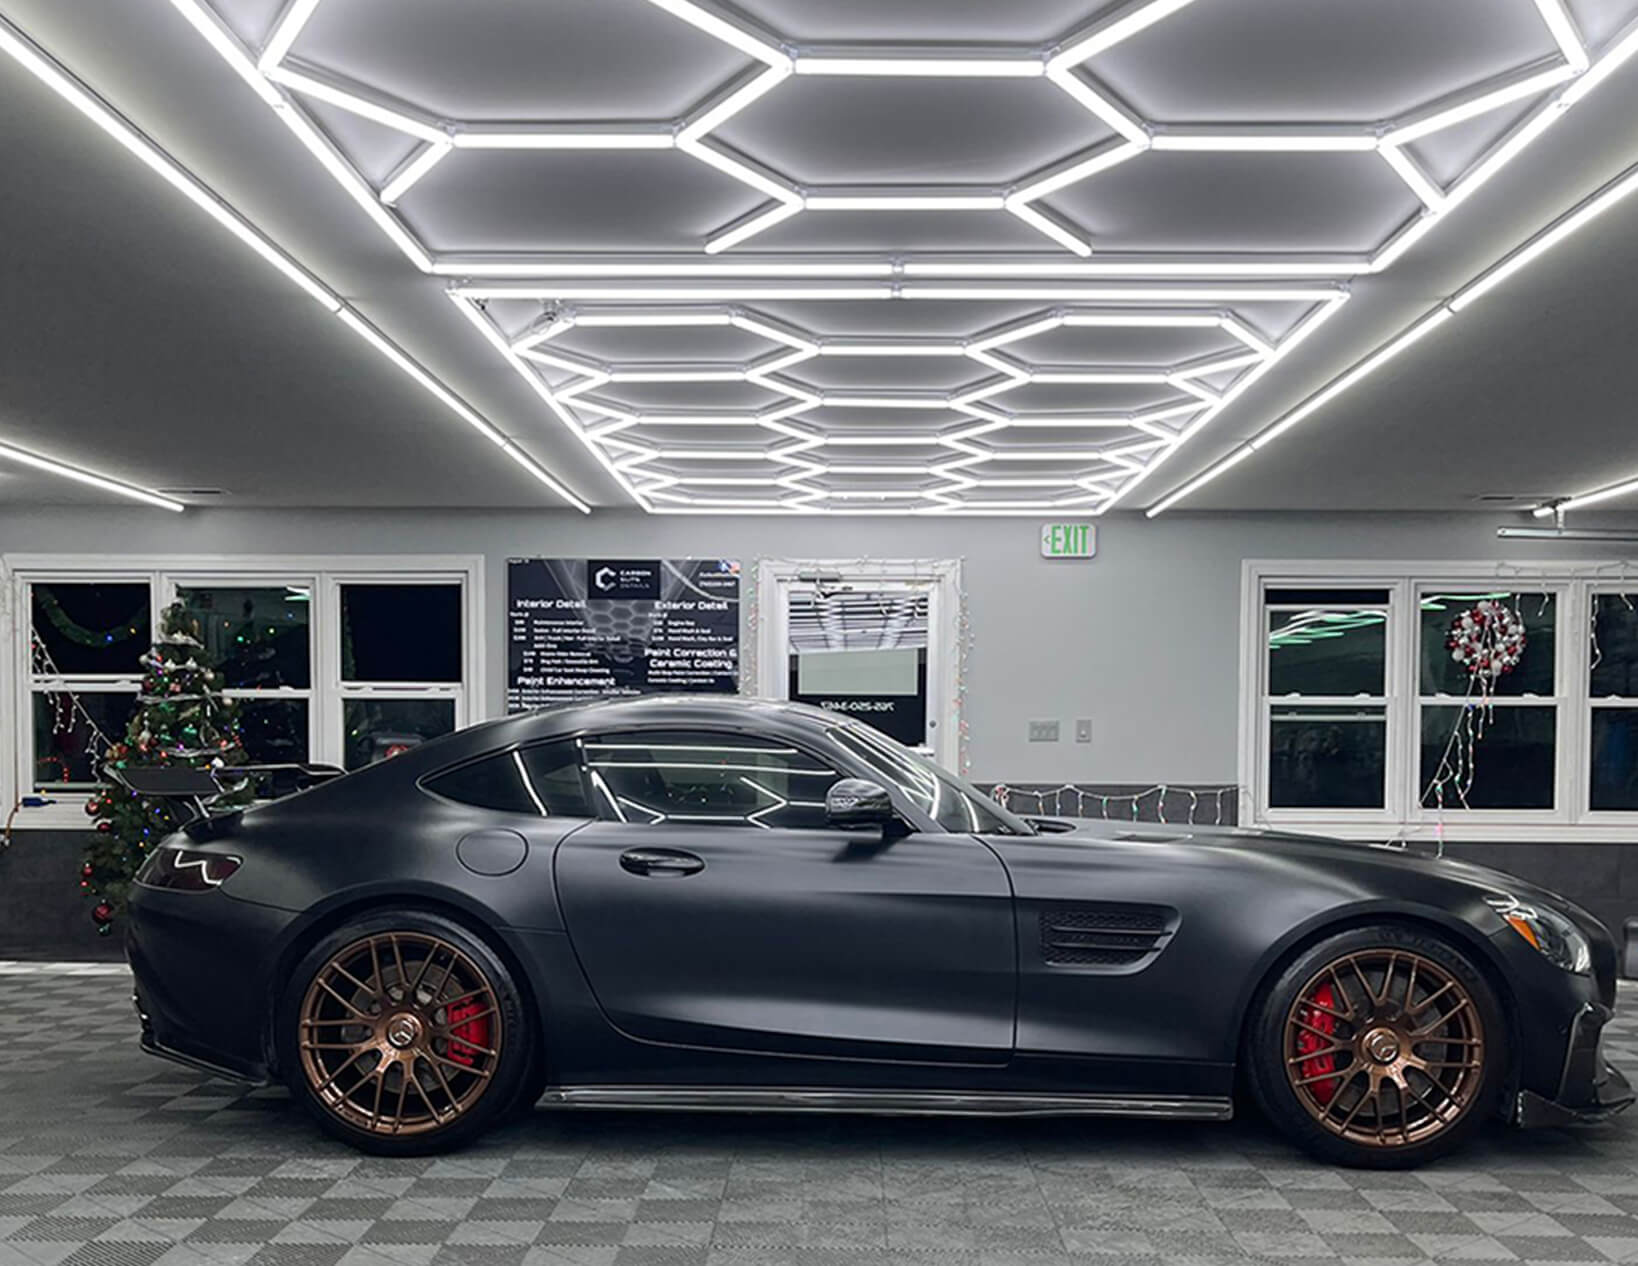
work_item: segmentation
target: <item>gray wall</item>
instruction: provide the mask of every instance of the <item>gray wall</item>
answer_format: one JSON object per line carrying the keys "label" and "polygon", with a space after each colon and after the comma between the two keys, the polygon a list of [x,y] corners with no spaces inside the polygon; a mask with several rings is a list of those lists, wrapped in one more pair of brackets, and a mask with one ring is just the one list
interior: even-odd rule
{"label": "gray wall", "polygon": [[[1042,560],[1035,518],[991,519],[656,517],[635,513],[202,510],[179,517],[154,510],[0,509],[0,552],[127,554],[304,554],[481,553],[487,558],[486,626],[489,706],[498,715],[504,687],[503,607],[507,556],[737,556],[749,572],[756,558],[962,558],[972,633],[967,696],[972,776],[985,781],[1107,783],[1229,783],[1235,781],[1240,564],[1246,558],[1363,558],[1387,560],[1605,558],[1616,552],[1609,546],[1498,541],[1494,533],[1502,515],[1168,515],[1156,520],[1116,515],[1099,522],[1099,557],[1089,562]],[[1064,742],[1052,745],[1025,742],[1031,717],[1063,719]],[[1093,743],[1075,745],[1068,721],[1092,717]]]}
{"label": "gray wall", "polygon": [[[481,553],[487,560],[486,628],[490,708],[500,712],[504,685],[503,608],[507,556],[725,556],[750,564],[757,558],[963,558],[972,630],[967,697],[973,777],[985,782],[1096,784],[1108,792],[1123,784],[1226,784],[1235,781],[1240,564],[1246,558],[1359,558],[1389,560],[1607,558],[1610,546],[1499,542],[1493,532],[1502,515],[1310,515],[1115,517],[1099,522],[1099,557],[1091,563],[1040,560],[1036,519],[986,520],[659,518],[615,512],[594,514],[377,511],[202,511],[181,517],[143,510],[93,511],[65,508],[0,509],[0,553],[169,554],[306,554]],[[121,951],[118,937],[97,938],[75,888],[82,832],[25,832],[0,860],[0,957],[113,957]],[[1453,851],[1545,883],[1586,905],[1615,929],[1638,908],[1638,846],[1494,843],[1457,845]],[[1029,717],[1094,718],[1094,743],[1039,745],[1025,742]],[[0,757],[10,763],[11,734],[0,734]]]}

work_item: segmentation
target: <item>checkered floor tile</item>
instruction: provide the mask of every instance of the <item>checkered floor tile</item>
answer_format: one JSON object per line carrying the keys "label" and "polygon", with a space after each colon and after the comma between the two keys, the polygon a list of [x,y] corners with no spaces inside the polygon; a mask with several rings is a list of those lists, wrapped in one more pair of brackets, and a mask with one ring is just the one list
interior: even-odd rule
{"label": "checkered floor tile", "polygon": [[[645,1114],[536,1114],[455,1156],[407,1160],[368,1159],[322,1137],[280,1090],[250,1091],[140,1054],[124,971],[0,966],[0,1266],[647,1266],[1151,1266],[1317,1262],[1379,1266],[1453,1262],[1638,1263],[1638,1115],[1603,1127],[1523,1133],[1495,1127],[1462,1156],[1411,1174],[1334,1170],[1295,1154],[1259,1123],[999,1122]],[[1610,1056],[1638,1077],[1638,987],[1626,986],[1626,1015],[1611,1032]]]}

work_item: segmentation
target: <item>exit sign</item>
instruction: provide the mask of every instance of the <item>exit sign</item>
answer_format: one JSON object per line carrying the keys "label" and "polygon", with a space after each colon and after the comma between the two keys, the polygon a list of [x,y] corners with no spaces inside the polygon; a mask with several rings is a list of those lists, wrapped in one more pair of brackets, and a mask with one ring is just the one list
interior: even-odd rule
{"label": "exit sign", "polygon": [[1094,524],[1085,522],[1050,523],[1042,526],[1040,542],[1042,558],[1090,558],[1096,555],[1096,533]]}

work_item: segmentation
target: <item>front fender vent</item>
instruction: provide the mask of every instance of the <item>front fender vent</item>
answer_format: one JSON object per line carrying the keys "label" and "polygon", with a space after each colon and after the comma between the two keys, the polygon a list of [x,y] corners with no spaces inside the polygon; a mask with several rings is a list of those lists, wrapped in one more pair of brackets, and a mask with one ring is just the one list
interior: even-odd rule
{"label": "front fender vent", "polygon": [[1147,963],[1165,947],[1177,928],[1178,912],[1170,907],[1131,903],[1104,903],[1055,906],[1043,911],[1039,916],[1041,949],[1044,960],[1048,965],[1112,969],[1127,968]]}

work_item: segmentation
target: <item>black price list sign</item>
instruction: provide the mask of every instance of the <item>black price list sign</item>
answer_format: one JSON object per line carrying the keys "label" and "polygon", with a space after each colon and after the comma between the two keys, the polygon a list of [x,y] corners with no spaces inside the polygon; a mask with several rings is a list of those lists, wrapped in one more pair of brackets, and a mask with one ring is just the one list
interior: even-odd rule
{"label": "black price list sign", "polygon": [[740,565],[733,560],[509,559],[507,712],[520,712],[555,703],[593,697],[658,693],[735,693],[738,688]]}

